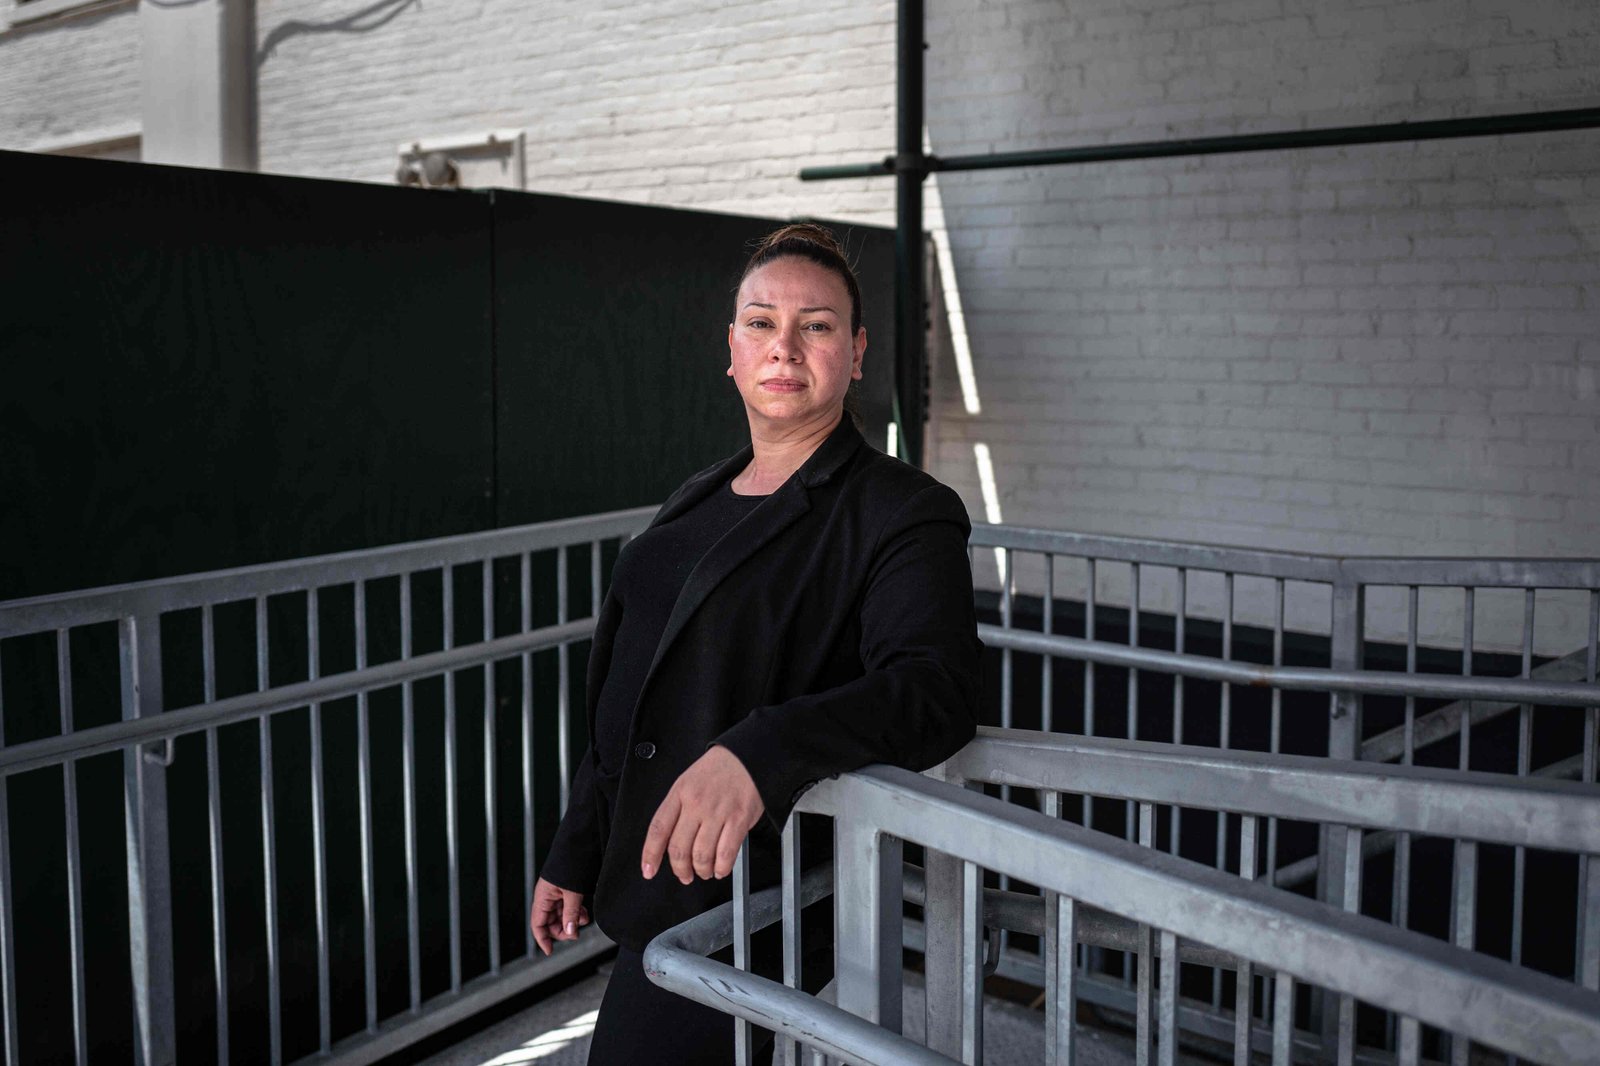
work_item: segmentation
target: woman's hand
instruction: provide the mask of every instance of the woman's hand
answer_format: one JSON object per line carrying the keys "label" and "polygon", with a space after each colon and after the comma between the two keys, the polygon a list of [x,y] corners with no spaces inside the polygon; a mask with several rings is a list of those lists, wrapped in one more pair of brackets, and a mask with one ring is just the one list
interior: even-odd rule
{"label": "woman's hand", "polygon": [[578,929],[589,924],[590,920],[587,910],[582,904],[583,894],[561,888],[539,877],[534,889],[530,918],[530,927],[538,947],[548,956],[553,950],[552,942],[559,940],[568,941],[578,939]]}
{"label": "woman's hand", "polygon": [[645,879],[654,878],[665,852],[674,873],[685,886],[696,878],[728,877],[746,835],[765,810],[754,781],[739,758],[721,744],[711,747],[675,781],[650,823],[641,858],[641,870]]}

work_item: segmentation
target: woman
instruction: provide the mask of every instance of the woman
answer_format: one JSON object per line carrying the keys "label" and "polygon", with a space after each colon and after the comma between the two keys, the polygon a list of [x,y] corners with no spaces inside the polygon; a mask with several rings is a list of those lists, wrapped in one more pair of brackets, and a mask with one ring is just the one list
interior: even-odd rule
{"label": "woman", "polygon": [[591,744],[576,773],[569,804],[535,889],[529,922],[541,950],[577,937],[590,915],[620,946],[591,1045],[591,1064],[731,1061],[733,1024],[728,1016],[655,987],[642,973],[640,954],[655,934],[731,898],[726,878],[748,833],[753,888],[779,880],[779,834],[800,793],[818,779],[880,761],[920,770],[949,757],[975,734],[979,659],[966,540],[971,527],[959,497],[927,474],[867,446],[844,410],[867,344],[856,277],[831,232],[800,223],[775,231],[760,244],[743,272],[728,333],[729,368],[749,419],[751,446],[687,480],[621,554],[596,624],[587,677]]}

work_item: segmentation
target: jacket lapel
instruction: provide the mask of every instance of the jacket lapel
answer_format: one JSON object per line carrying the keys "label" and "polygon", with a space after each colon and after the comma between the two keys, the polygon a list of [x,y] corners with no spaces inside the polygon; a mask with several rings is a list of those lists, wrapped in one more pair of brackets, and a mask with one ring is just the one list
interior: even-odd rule
{"label": "jacket lapel", "polygon": [[[854,453],[863,440],[847,415],[811,457],[781,486],[732,529],[713,544],[691,572],[673,608],[640,691],[642,695],[672,643],[713,590],[739,566],[810,510],[809,490],[827,481]],[[689,509],[748,464],[753,451],[748,447],[686,486],[679,499],[669,500],[652,525],[665,522]]]}

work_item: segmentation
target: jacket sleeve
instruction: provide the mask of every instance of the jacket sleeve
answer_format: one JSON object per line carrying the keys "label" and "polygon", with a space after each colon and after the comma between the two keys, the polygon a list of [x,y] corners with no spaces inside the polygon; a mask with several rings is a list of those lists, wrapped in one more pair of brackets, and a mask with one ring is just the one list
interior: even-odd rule
{"label": "jacket sleeve", "polygon": [[981,644],[977,638],[971,570],[966,548],[971,525],[958,495],[937,483],[919,490],[896,511],[878,536],[859,605],[863,675],[842,686],[755,709],[716,739],[740,758],[758,787],[768,819],[781,831],[800,793],[820,778],[879,762],[922,771],[954,754],[975,735],[979,709]]}
{"label": "jacket sleeve", "polygon": [[580,760],[569,794],[569,802],[539,876],[557,887],[591,896],[597,883],[605,841],[605,834],[600,808],[604,800],[598,793],[593,764],[592,746]]}
{"label": "jacket sleeve", "polygon": [[614,636],[620,623],[623,606],[613,587],[608,591],[599,611],[586,669],[586,707],[589,719],[589,746],[576,769],[569,793],[568,805],[539,875],[548,882],[562,888],[592,896],[597,883],[609,825],[609,816],[603,806],[607,802],[599,792],[594,756],[596,740],[593,720],[599,693],[608,672]]}

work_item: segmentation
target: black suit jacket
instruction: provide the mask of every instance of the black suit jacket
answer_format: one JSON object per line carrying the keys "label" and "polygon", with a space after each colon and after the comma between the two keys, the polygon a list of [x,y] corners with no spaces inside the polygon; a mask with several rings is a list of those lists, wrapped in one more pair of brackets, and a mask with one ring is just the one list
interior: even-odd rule
{"label": "black suit jacket", "polygon": [[[779,880],[779,833],[801,791],[821,778],[880,762],[920,771],[951,756],[975,735],[981,677],[967,542],[971,525],[959,496],[926,473],[868,447],[847,416],[795,474],[709,549],[689,576],[660,640],[633,715],[627,758],[616,776],[600,773],[593,758],[595,712],[622,610],[608,595],[598,617],[587,672],[590,749],[576,771],[568,807],[541,873],[548,882],[589,895],[592,915],[609,937],[640,951],[657,933],[730,898],[730,881],[700,880],[684,887],[666,867],[648,882],[640,874],[640,856],[650,820],[675,779],[713,744],[723,744],[741,759],[759,789],[766,813],[750,833],[752,885],[759,887]],[[669,497],[651,523],[660,525],[685,511],[749,464],[750,447],[692,477]]]}

